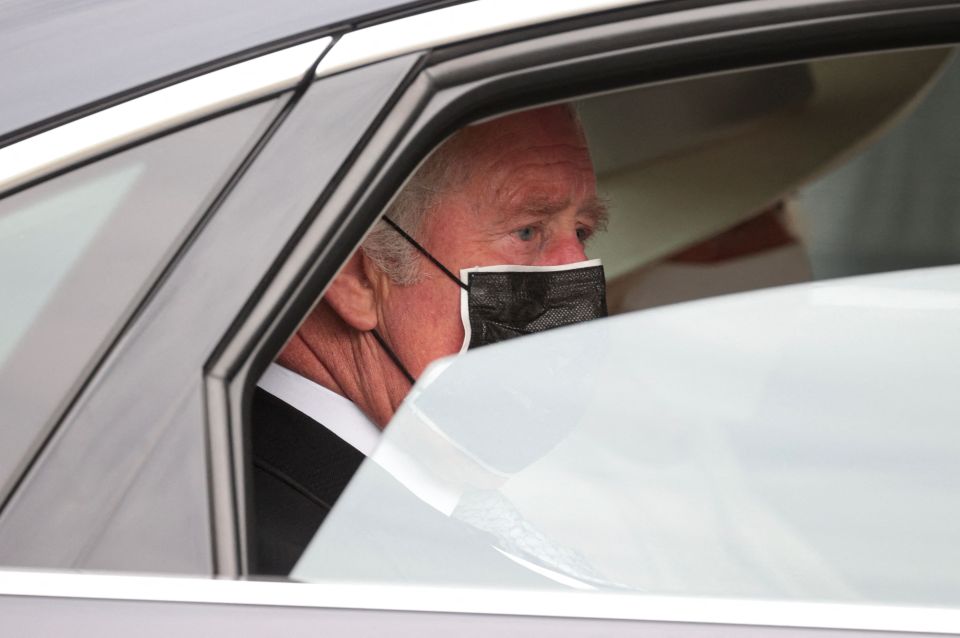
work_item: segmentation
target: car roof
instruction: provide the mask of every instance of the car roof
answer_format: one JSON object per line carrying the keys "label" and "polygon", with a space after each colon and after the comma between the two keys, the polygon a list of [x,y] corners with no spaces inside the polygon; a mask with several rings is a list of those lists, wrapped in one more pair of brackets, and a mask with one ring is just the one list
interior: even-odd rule
{"label": "car roof", "polygon": [[229,0],[37,0],[0,0],[0,80],[9,99],[0,101],[0,145],[17,140],[39,123],[49,124],[77,110],[90,107],[100,100],[137,89],[218,61],[287,41],[293,42],[333,29],[342,29],[439,4],[452,4],[435,0],[274,0],[268,3],[239,3]]}

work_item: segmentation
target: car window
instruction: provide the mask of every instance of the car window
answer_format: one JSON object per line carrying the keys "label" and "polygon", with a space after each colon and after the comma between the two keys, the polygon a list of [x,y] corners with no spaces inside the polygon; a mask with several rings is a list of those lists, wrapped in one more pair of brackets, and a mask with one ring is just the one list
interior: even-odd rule
{"label": "car window", "polygon": [[11,350],[22,338],[24,333],[95,234],[129,194],[145,168],[145,163],[141,161],[121,165],[68,187],[60,192],[47,193],[31,202],[6,204],[10,208],[0,220],[0,239],[3,243],[2,257],[3,289],[13,293],[0,330],[0,365],[6,360]]}
{"label": "car window", "polygon": [[632,313],[482,348],[436,365],[422,378],[311,543],[291,576],[302,580],[600,590],[666,595],[943,606],[960,606],[960,557],[955,542],[960,530],[959,408],[954,398],[959,269],[951,266],[781,288]]}
{"label": "car window", "polygon": [[[960,226],[960,196],[955,187],[959,143],[952,122],[960,70],[950,49],[928,49],[826,59],[644,87],[579,101],[578,112],[588,135],[600,186],[610,200],[610,228],[589,249],[606,267],[612,312],[623,315],[479,348],[427,368],[314,537],[291,576],[303,580],[610,590],[671,595],[957,606],[959,557],[951,541],[959,531],[956,405],[951,399],[958,297],[955,234]],[[928,169],[914,170],[914,154],[903,148],[927,149]],[[934,265],[943,267],[863,276]],[[703,299],[750,289],[750,294]]]}
{"label": "car window", "polygon": [[4,408],[0,465],[3,484],[12,479],[28,460],[63,401],[129,313],[220,187],[273,107],[273,102],[248,108],[166,136],[83,167],[0,200],[0,293],[5,303],[0,318],[0,401]]}

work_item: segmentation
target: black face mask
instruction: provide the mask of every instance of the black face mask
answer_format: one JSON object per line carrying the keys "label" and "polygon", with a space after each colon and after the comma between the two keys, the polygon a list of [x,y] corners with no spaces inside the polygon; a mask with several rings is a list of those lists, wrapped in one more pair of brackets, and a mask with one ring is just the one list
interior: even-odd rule
{"label": "black face mask", "polygon": [[[383,219],[461,288],[461,317],[466,335],[461,351],[533,333],[607,316],[605,276],[599,259],[554,266],[503,265],[462,269],[459,279],[389,218]],[[377,340],[413,384],[413,379],[386,343],[375,333]]]}
{"label": "black face mask", "polygon": [[467,286],[461,293],[461,314],[465,331],[464,350],[550,329],[607,316],[604,270],[598,259],[563,265],[544,267],[509,265],[465,269],[460,272]]}

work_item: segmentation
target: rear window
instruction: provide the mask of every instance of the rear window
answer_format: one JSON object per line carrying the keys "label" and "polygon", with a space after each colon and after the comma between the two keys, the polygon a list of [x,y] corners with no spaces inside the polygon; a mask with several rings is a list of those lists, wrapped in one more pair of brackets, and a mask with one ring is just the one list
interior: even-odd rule
{"label": "rear window", "polygon": [[177,132],[78,169],[0,200],[0,293],[5,307],[0,315],[0,399],[5,426],[0,434],[0,486],[15,478],[66,399],[129,314],[220,187],[272,107],[265,103]]}

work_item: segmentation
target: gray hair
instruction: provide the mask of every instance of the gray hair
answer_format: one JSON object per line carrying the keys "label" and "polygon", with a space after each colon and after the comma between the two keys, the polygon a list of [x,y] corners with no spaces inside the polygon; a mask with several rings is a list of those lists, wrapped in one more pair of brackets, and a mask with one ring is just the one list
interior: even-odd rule
{"label": "gray hair", "polygon": [[[417,241],[421,241],[426,214],[435,208],[441,196],[466,178],[465,162],[459,156],[464,147],[462,140],[466,129],[461,129],[432,152],[413,174],[388,206],[384,214]],[[360,246],[363,251],[394,283],[402,285],[417,283],[422,277],[417,251],[411,244],[381,219]]]}

